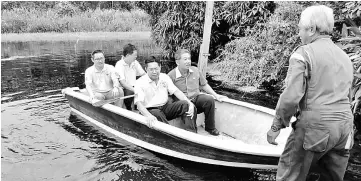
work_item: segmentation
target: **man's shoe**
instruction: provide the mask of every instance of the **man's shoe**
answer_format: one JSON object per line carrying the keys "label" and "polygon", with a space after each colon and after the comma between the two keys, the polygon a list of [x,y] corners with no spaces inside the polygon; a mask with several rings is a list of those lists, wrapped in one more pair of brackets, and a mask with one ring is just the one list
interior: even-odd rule
{"label": "man's shoe", "polygon": [[205,130],[212,135],[217,136],[220,134],[218,130],[215,128],[211,130],[205,129]]}

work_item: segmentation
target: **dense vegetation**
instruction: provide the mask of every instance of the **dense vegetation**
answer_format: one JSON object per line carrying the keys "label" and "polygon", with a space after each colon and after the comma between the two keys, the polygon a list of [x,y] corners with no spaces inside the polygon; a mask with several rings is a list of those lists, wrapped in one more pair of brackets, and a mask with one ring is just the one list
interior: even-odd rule
{"label": "dense vegetation", "polygon": [[[177,48],[181,47],[190,49],[192,53],[192,60],[197,61],[199,49],[202,41],[204,16],[205,12],[205,2],[199,1],[192,2],[190,1],[148,1],[144,2],[136,2],[136,5],[140,8],[144,9],[151,17],[150,23],[152,30],[152,35],[157,44],[161,46],[165,52],[165,56],[170,59],[173,59],[173,54]],[[255,24],[265,22],[268,17],[272,14],[275,8],[275,2],[242,2],[238,1],[234,2],[215,1],[212,22],[213,20],[210,48],[210,59],[217,57],[221,52],[226,43],[239,37],[245,36],[246,28],[252,28]]]}
{"label": "dense vegetation", "polygon": [[7,2],[2,2],[1,20],[2,24],[1,29],[1,33],[28,33],[51,32],[90,32],[103,31],[112,32],[145,31],[149,31],[149,16],[143,11],[135,8],[134,3],[123,1],[118,2],[104,1],[76,1],[72,2],[64,1],[59,2],[53,1],[39,1],[23,2],[15,1]]}

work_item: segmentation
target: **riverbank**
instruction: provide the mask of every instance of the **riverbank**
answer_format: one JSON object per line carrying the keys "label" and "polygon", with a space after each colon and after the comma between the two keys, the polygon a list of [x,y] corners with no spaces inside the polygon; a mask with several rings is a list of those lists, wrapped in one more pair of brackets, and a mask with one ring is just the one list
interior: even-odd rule
{"label": "riverbank", "polygon": [[150,30],[145,32],[80,32],[58,33],[15,33],[1,34],[1,42],[17,42],[38,41],[66,41],[89,40],[142,40],[151,38],[151,34]]}
{"label": "riverbank", "polygon": [[5,10],[2,10],[1,15],[2,15],[1,22],[1,33],[31,33],[54,32],[64,33],[69,32],[98,32],[102,31],[107,32],[127,32],[150,31],[151,29],[149,25],[150,16],[142,10],[138,9],[133,9],[129,11],[120,9],[100,9],[98,8],[94,10],[90,9],[83,11],[67,3],[67,6],[63,7],[58,6],[46,9],[32,7],[34,8],[23,7]]}

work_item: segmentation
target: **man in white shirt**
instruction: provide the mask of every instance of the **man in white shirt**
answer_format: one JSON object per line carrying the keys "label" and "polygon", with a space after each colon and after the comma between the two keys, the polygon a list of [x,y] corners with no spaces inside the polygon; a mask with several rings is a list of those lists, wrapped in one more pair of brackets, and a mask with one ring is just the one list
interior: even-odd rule
{"label": "man in white shirt", "polygon": [[[124,88],[124,95],[126,96],[130,95],[134,95],[134,88],[136,80],[136,76],[142,76],[146,74],[145,72],[139,63],[136,59],[137,57],[137,50],[135,46],[131,44],[128,44],[124,46],[123,51],[123,55],[122,59],[117,62],[115,66],[116,71],[119,75],[119,79],[120,83]],[[125,107],[129,110],[131,110],[131,105],[133,101],[133,98],[129,98],[124,100]]]}
{"label": "man in white shirt", "polygon": [[[86,69],[85,74],[85,81],[86,89],[90,97],[90,101],[92,104],[100,100],[106,100],[124,96],[123,91],[119,84],[117,75],[113,66],[105,63],[105,59],[102,50],[94,50],[91,55],[91,59],[94,65]],[[118,100],[114,102],[116,106],[123,107],[123,100]]]}
{"label": "man in white shirt", "polygon": [[[170,120],[181,116],[186,126],[186,130],[188,130],[197,133],[196,122],[196,109],[192,102],[175,86],[169,76],[163,73],[159,73],[161,69],[159,60],[156,60],[154,57],[145,61],[147,74],[143,76],[136,81],[135,88],[135,98],[134,102],[136,103],[137,107],[141,114],[147,117],[147,123],[149,127],[153,127],[153,123],[157,120],[168,124],[168,120]],[[168,96],[173,94],[180,100],[175,102],[168,101]]]}

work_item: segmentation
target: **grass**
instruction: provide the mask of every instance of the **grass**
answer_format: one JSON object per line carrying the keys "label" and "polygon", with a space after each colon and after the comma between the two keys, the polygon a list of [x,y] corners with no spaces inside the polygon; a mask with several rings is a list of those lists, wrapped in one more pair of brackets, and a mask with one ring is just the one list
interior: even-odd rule
{"label": "grass", "polygon": [[32,33],[55,32],[63,33],[68,32],[133,32],[150,31],[149,20],[150,16],[141,10],[124,11],[120,10],[106,9],[102,10],[98,9],[94,10],[90,10],[83,12],[76,12],[72,14],[61,13],[53,8],[46,11],[41,11],[33,9],[19,8],[18,9],[8,10],[3,10],[1,13],[1,33]]}

